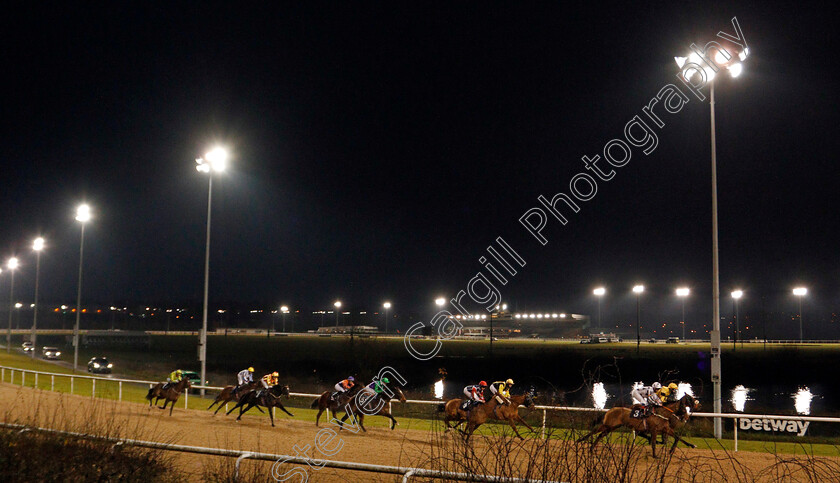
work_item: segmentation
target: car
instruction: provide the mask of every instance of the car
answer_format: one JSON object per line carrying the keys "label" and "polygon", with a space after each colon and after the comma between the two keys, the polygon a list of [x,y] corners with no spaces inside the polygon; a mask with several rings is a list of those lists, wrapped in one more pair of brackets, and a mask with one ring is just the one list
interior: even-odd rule
{"label": "car", "polygon": [[113,364],[109,362],[107,358],[103,357],[93,357],[88,363],[87,370],[91,373],[109,374],[112,372]]}
{"label": "car", "polygon": [[650,338],[649,341],[649,343],[655,343],[653,344],[657,343],[657,339],[655,338]]}
{"label": "car", "polygon": [[667,344],[678,344],[680,341],[679,337],[669,337],[666,341]]}
{"label": "car", "polygon": [[185,370],[181,370],[183,378],[188,379],[192,385],[201,385],[201,380],[200,376],[197,372]]}
{"label": "car", "polygon": [[22,348],[24,352],[30,352],[34,350],[34,346],[32,342],[28,341],[24,341],[22,344]]}
{"label": "car", "polygon": [[59,359],[61,354],[60,350],[56,347],[44,346],[42,349],[42,356],[46,359],[55,360]]}

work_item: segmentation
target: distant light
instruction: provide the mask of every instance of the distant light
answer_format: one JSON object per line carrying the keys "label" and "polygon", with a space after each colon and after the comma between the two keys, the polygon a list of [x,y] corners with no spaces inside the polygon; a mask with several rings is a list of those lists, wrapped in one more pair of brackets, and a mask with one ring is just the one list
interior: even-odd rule
{"label": "distant light", "polygon": [[213,170],[217,172],[223,172],[226,168],[227,154],[226,150],[220,147],[216,147],[204,156],[211,165]]}
{"label": "distant light", "polygon": [[446,302],[445,298],[441,297],[435,299],[435,304],[438,306],[443,306]]}
{"label": "distant light", "polygon": [[686,64],[687,58],[685,57],[674,57],[675,61],[678,66],[678,68],[682,69],[682,67]]}
{"label": "distant light", "polygon": [[502,304],[502,310],[507,310],[508,307],[507,304]]}
{"label": "distant light", "polygon": [[597,409],[604,409],[608,398],[606,391],[602,382],[598,382],[593,385],[592,394],[594,406]]}
{"label": "distant light", "polygon": [[561,313],[560,316],[560,318],[565,318],[566,316],[566,314],[565,313]]}
{"label": "distant light", "polygon": [[289,308],[286,306],[282,306],[281,305],[280,310],[283,313],[287,313],[289,312]]}
{"label": "distant light", "polygon": [[75,219],[78,221],[83,223],[89,221],[91,218],[91,213],[90,206],[86,204],[82,204],[77,207],[77,213]]}
{"label": "distant light", "polygon": [[676,295],[681,297],[685,297],[689,295],[690,293],[690,289],[688,288],[679,288],[677,289],[676,290]]}
{"label": "distant light", "polygon": [[534,315],[533,313],[529,315],[529,318],[533,319],[534,317],[535,319],[535,313]]}
{"label": "distant light", "polygon": [[390,309],[392,305],[390,302],[385,302],[383,305],[384,308],[386,309]]}
{"label": "distant light", "polygon": [[15,270],[19,265],[18,259],[14,257],[13,257],[8,260],[7,264],[7,268],[11,270]]}
{"label": "distant light", "polygon": [[810,411],[811,402],[813,398],[813,395],[808,387],[800,388],[797,393],[793,395],[795,402],[795,408],[798,414],[809,415]]}
{"label": "distant light", "polygon": [[65,310],[69,307],[65,305],[61,305],[61,307],[59,307],[63,310]]}
{"label": "distant light", "polygon": [[729,62],[730,58],[731,60],[731,54],[729,59],[727,59],[725,55],[719,50],[715,53],[714,60],[718,65],[724,65]]}
{"label": "distant light", "polygon": [[798,287],[793,289],[793,294],[797,296],[803,296],[807,294],[807,288],[802,287]]}
{"label": "distant light", "polygon": [[743,291],[741,290],[736,290],[732,292],[731,293],[732,298],[737,299],[735,300],[740,299],[743,295]]}
{"label": "distant light", "polygon": [[443,378],[435,383],[433,387],[434,393],[434,397],[437,399],[442,399],[444,394],[444,389]]}
{"label": "distant light", "polygon": [[740,63],[735,63],[728,67],[730,74],[733,78],[737,78],[742,72],[744,66]]}
{"label": "distant light", "polygon": [[535,316],[539,319],[543,318],[543,315],[542,314],[538,314]]}
{"label": "distant light", "polygon": [[558,314],[554,313],[550,315],[552,316],[550,317],[554,318],[558,318]]}
{"label": "distant light", "polygon": [[516,319],[520,319],[521,318],[521,314],[516,314],[515,317]]}
{"label": "distant light", "polygon": [[340,301],[337,301],[334,303],[334,307],[339,308],[343,305],[342,304]]}
{"label": "distant light", "polygon": [[15,308],[20,309],[23,305],[22,303],[18,302],[19,303],[15,303]]}
{"label": "distant light", "polygon": [[642,285],[637,285],[632,288],[633,292],[639,294],[637,293],[642,293],[644,290],[644,286]]}
{"label": "distant light", "polygon": [[486,317],[486,314],[482,315],[481,314],[481,318],[482,320],[486,319],[487,315]]}
{"label": "distant light", "polygon": [[745,408],[745,404],[747,400],[750,400],[748,396],[750,389],[746,388],[742,385],[737,385],[732,391],[731,401],[733,405],[735,410],[739,412],[743,412]]}
{"label": "distant light", "polygon": [[599,287],[593,290],[593,294],[597,296],[602,296],[606,293],[606,289],[603,287]]}
{"label": "distant light", "polygon": [[33,245],[33,250],[38,251],[42,250],[44,247],[45,242],[44,238],[40,237],[39,237],[34,240]]}

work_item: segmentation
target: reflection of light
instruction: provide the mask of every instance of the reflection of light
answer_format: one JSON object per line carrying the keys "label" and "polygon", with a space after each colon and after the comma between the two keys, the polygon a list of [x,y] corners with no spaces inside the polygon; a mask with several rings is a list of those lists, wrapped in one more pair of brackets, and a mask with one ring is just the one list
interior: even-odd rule
{"label": "reflection of light", "polygon": [[444,389],[443,380],[438,380],[434,385],[434,397],[437,399],[442,399],[443,397],[443,391]]}
{"label": "reflection of light", "polygon": [[748,396],[750,389],[746,388],[742,385],[738,385],[732,390],[732,394],[731,401],[733,404],[735,410],[740,412],[744,411],[746,401],[750,399]]}
{"label": "reflection of light", "polygon": [[793,397],[795,401],[795,408],[797,413],[806,415],[810,414],[810,407],[813,396],[809,388],[805,387],[806,388],[800,388],[797,392]]}
{"label": "reflection of light", "polygon": [[690,383],[680,382],[679,384],[678,382],[677,399],[682,398],[685,394],[689,394],[690,396],[695,397]]}
{"label": "reflection of light", "polygon": [[593,385],[592,395],[595,409],[604,409],[606,402],[609,397],[605,390],[603,382],[598,382]]}

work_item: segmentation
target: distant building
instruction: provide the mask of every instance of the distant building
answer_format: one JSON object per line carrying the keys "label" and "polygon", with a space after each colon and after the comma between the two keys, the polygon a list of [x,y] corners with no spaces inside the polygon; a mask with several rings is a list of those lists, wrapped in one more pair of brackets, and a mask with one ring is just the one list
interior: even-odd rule
{"label": "distant building", "polygon": [[459,335],[468,338],[485,338],[490,336],[490,324],[492,323],[493,338],[578,338],[587,335],[590,322],[589,316],[555,311],[535,312],[513,312],[501,311],[490,314],[475,315],[466,317],[459,315],[452,316],[463,325]]}
{"label": "distant building", "polygon": [[375,334],[379,333],[379,328],[372,326],[361,325],[357,326],[333,326],[321,327],[317,329],[316,333],[321,334]]}

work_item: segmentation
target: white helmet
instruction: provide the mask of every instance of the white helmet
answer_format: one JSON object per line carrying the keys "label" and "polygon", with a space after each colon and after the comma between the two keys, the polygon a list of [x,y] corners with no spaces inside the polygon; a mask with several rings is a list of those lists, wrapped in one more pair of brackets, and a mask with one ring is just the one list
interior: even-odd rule
{"label": "white helmet", "polygon": [[661,389],[662,386],[661,385],[659,382],[654,382],[651,384],[651,388],[655,390],[657,390]]}

